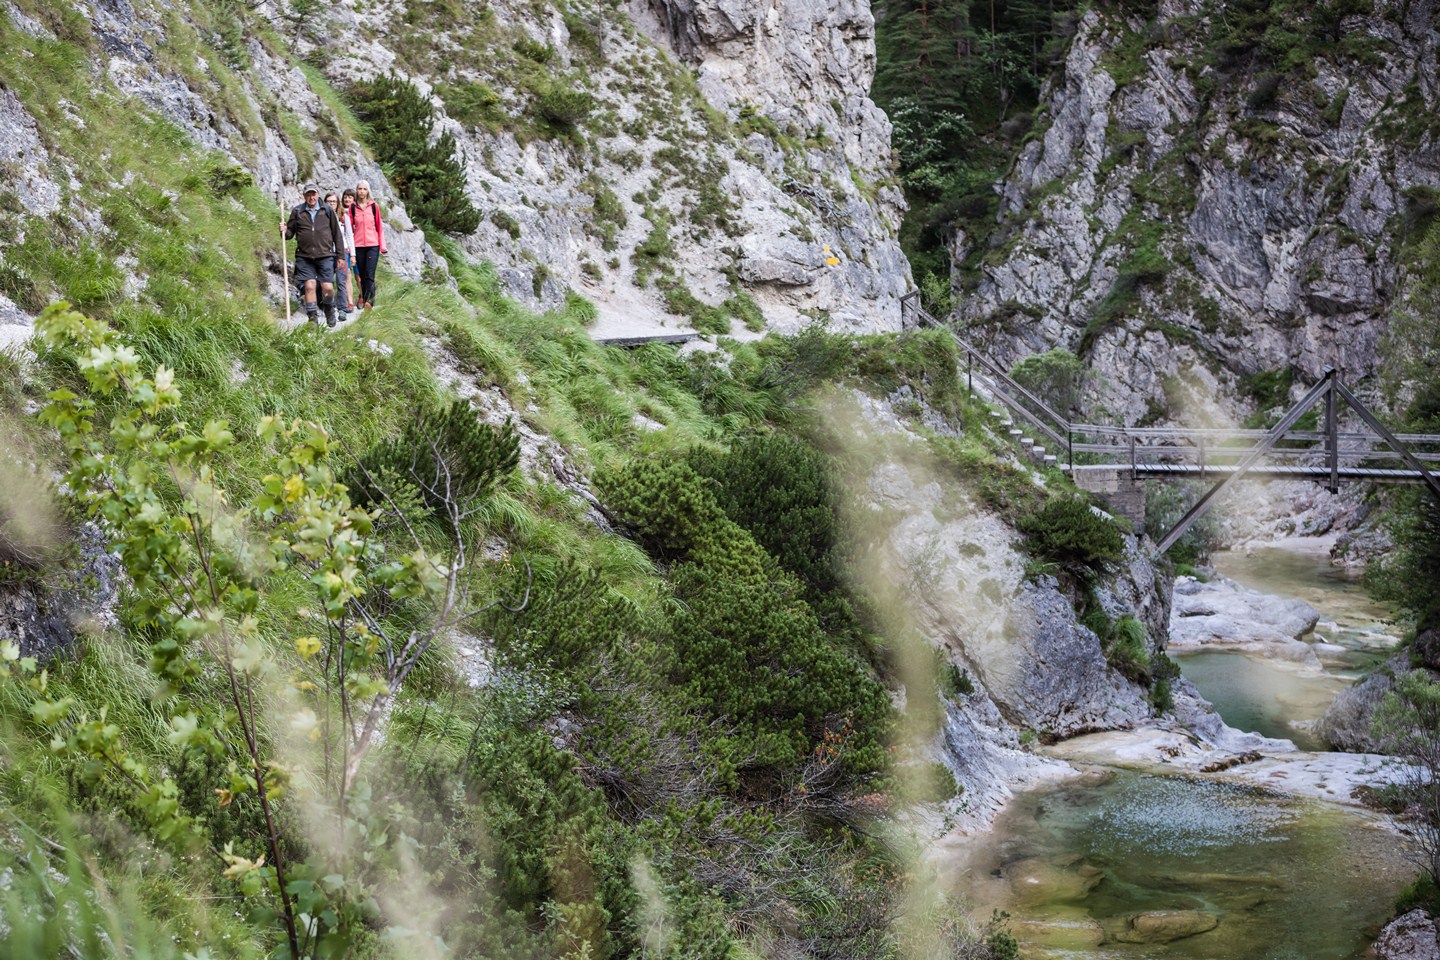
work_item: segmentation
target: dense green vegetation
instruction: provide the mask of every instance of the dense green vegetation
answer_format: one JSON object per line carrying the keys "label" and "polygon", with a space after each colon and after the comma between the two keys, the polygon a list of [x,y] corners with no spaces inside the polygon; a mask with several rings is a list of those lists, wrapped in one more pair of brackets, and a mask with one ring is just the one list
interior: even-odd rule
{"label": "dense green vegetation", "polygon": [[1074,4],[1066,0],[1025,0],[1000,4],[969,0],[887,0],[876,4],[878,65],[872,95],[891,118],[902,183],[910,207],[900,236],[929,310],[941,317],[951,308],[948,236],[957,225],[968,231],[971,240],[989,233],[998,202],[991,185],[1004,174],[1016,146],[1034,126],[1041,85],[1075,26]]}
{"label": "dense green vegetation", "polygon": [[351,88],[349,98],[358,117],[365,123],[365,140],[377,157],[382,158],[382,165],[412,218],[419,224],[444,233],[463,235],[473,233],[481,221],[481,214],[467,198],[465,172],[456,157],[456,142],[448,131],[430,143],[434,112],[429,100],[411,83],[389,74]]}

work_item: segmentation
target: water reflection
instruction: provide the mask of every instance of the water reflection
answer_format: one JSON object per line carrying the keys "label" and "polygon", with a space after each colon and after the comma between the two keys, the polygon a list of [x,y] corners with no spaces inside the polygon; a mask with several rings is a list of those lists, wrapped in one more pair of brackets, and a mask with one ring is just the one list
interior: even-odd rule
{"label": "water reflection", "polygon": [[1103,782],[1052,789],[1023,796],[1001,817],[990,837],[971,850],[957,884],[982,913],[994,908],[1009,910],[1026,957],[1167,958],[1351,960],[1362,955],[1407,876],[1397,837],[1376,828],[1363,815],[1285,799],[1260,790],[1203,779],[1157,777],[1121,771]]}
{"label": "water reflection", "polygon": [[1327,746],[1304,729],[1305,723],[1319,718],[1341,689],[1388,656],[1401,637],[1385,606],[1369,597],[1357,574],[1330,564],[1325,540],[1282,547],[1257,547],[1246,553],[1228,551],[1216,553],[1211,559],[1218,572],[1247,588],[1308,602],[1321,614],[1313,639],[1336,647],[1318,649],[1324,672],[1301,669],[1292,664],[1267,661],[1261,655],[1216,649],[1176,656],[1182,670],[1231,727],[1272,737],[1290,739],[1302,750],[1323,750]]}

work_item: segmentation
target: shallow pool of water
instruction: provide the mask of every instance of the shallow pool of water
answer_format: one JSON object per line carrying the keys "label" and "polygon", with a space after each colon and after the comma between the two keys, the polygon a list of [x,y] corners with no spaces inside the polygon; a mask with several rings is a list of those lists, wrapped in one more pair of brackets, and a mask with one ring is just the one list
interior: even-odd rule
{"label": "shallow pool of water", "polygon": [[1103,782],[1053,787],[1018,797],[987,836],[963,848],[954,883],[979,914],[1005,909],[1026,958],[1205,958],[1213,960],[1355,960],[1389,916],[1394,897],[1409,875],[1398,839],[1358,813],[1276,797],[1254,789],[1207,780],[1118,772]]}
{"label": "shallow pool of water", "polygon": [[1347,653],[1321,657],[1330,672],[1353,678],[1385,658],[1399,640],[1400,632],[1391,620],[1394,613],[1367,593],[1357,573],[1329,564],[1328,541],[1317,540],[1278,547],[1254,547],[1247,552],[1225,551],[1214,553],[1211,561],[1218,572],[1248,588],[1309,603],[1321,614],[1315,632],[1317,638],[1345,647]]}
{"label": "shallow pool of water", "polygon": [[1292,741],[1301,750],[1325,750],[1327,745],[1303,729],[1292,726],[1293,721],[1312,721],[1320,717],[1338,694],[1351,681],[1331,674],[1301,671],[1289,664],[1280,664],[1235,651],[1207,650],[1176,656],[1181,671],[1214,706],[1226,723],[1237,729]]}

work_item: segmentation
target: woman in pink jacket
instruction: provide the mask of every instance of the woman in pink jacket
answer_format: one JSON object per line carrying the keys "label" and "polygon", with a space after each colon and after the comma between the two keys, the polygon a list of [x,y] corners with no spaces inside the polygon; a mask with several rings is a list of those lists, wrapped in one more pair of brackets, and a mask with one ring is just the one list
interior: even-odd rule
{"label": "woman in pink jacket", "polygon": [[356,272],[359,276],[361,289],[359,298],[361,309],[370,309],[373,305],[376,272],[380,255],[386,252],[382,223],[378,204],[372,197],[368,181],[360,180],[356,187],[356,202],[348,209],[354,238]]}

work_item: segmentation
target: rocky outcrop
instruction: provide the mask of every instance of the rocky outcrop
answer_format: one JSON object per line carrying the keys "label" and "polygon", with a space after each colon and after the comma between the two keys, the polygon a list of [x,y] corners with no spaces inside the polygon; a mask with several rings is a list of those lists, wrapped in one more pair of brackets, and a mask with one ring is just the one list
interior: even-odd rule
{"label": "rocky outcrop", "polygon": [[[264,192],[296,203],[302,179],[338,189],[366,178],[388,214],[386,267],[406,279],[445,274],[445,264],[406,215],[381,167],[360,142],[340,103],[347,85],[392,71],[415,82],[436,107],[435,134],[452,133],[482,223],[458,243],[473,260],[493,263],[505,293],[538,308],[564,307],[578,292],[598,306],[597,334],[647,333],[664,326],[792,329],[819,319],[866,332],[896,328],[910,273],[896,238],[903,201],[890,172],[889,122],[865,95],[874,69],[874,23],[863,0],[836,7],[784,3],[759,13],[717,0],[672,5],[578,3],[559,8],[499,0],[489,5],[311,4],[280,2],[238,9],[220,33],[210,4],[140,0],[85,0],[96,83],[148,115],[162,119],[217,160],[244,168]],[[24,219],[86,206],[81,186],[25,104],[8,89],[0,92],[0,187],[24,210],[6,244],[23,238]],[[26,336],[31,316],[0,290],[0,345]],[[54,38],[53,28],[6,3],[4,28]],[[275,299],[283,294],[277,254],[265,251]]]}
{"label": "rocky outcrop", "polygon": [[[921,437],[909,431],[888,403],[856,394],[841,398],[830,414],[848,435],[845,441],[865,448],[849,459],[866,467],[852,482],[857,511],[865,515],[864,554],[873,589],[903,608],[912,627],[973,677],[1009,724],[1062,738],[1086,730],[1135,725],[1152,715],[1144,691],[1109,666],[1097,636],[1077,620],[1073,602],[1051,575],[1030,576],[1015,528],[974,500],[929,457]],[[1155,572],[1138,549],[1105,594],[1114,611],[1147,617],[1153,622],[1163,615],[1164,602],[1155,598]],[[1151,635],[1153,643],[1163,643],[1163,633]]]}
{"label": "rocky outcrop", "polygon": [[1021,742],[1018,730],[1004,719],[992,700],[981,691],[971,694],[962,694],[945,702],[944,725],[934,752],[955,777],[961,792],[952,815],[960,829],[968,831],[985,828],[1017,792],[1043,782],[1066,778],[1074,774],[1070,765],[1028,752]]}
{"label": "rocky outcrop", "polygon": [[[653,332],[664,326],[689,327],[708,307],[710,324],[733,319],[790,330],[820,317],[859,331],[899,328],[899,298],[909,286],[909,269],[896,239],[903,200],[889,169],[889,123],[866,95],[874,68],[874,22],[864,1],[835,6],[782,3],[763,8],[717,0],[571,4],[566,11],[501,0],[471,22],[463,12],[449,30],[406,21],[390,5],[336,6],[324,27],[301,37],[298,51],[325,62],[325,73],[339,86],[393,71],[431,93],[439,131],[452,133],[466,169],[470,196],[485,216],[476,232],[459,240],[470,257],[493,263],[507,295],[537,307],[561,307],[572,289],[596,303],[598,335]],[[363,34],[368,43],[334,48],[324,38]],[[764,319],[738,309],[741,294],[752,300]]]}
{"label": "rocky outcrop", "polygon": [[1124,918],[1116,926],[1113,935],[1117,941],[1127,943],[1152,944],[1167,943],[1197,935],[1215,929],[1219,924],[1219,920],[1215,915],[1195,910],[1172,910],[1141,913]]}
{"label": "rocky outcrop", "polygon": [[115,624],[113,611],[124,575],[118,558],[106,552],[105,540],[99,529],[88,523],[75,531],[76,563],[62,571],[52,571],[47,575],[13,576],[0,583],[0,640],[15,641],[22,657],[33,657],[43,665],[69,648],[81,632],[98,633]]}
{"label": "rocky outcrop", "polygon": [[1293,396],[1331,365],[1352,381],[1376,373],[1381,336],[1401,278],[1407,219],[1415,205],[1440,187],[1440,81],[1434,69],[1440,44],[1435,3],[1380,0],[1277,25],[1211,0],[1164,0],[1149,21],[1125,8],[1092,6],[1083,17],[1061,69],[1047,87],[1033,133],[999,188],[1002,209],[985,245],[958,237],[955,275],[963,320],[1009,359],[1059,345],[1087,354],[1094,371],[1090,411],[1132,424],[1164,417],[1231,423],[1254,405],[1241,386],[1247,375],[1294,368]]}
{"label": "rocky outcrop", "polygon": [[1378,960],[1440,960],[1440,926],[1424,910],[1416,909],[1396,919],[1385,927],[1374,946],[1374,951]]}
{"label": "rocky outcrop", "polygon": [[1396,672],[1404,672],[1408,666],[1404,655],[1393,657],[1359,681],[1341,691],[1315,724],[1313,732],[1333,749],[1352,752],[1381,752],[1381,747],[1372,733],[1371,726],[1374,713],[1386,696],[1393,689]]}
{"label": "rocky outcrop", "polygon": [[1303,601],[1283,598],[1248,589],[1222,576],[1203,582],[1193,577],[1181,577],[1176,581],[1169,625],[1170,645],[1173,649],[1209,645],[1256,649],[1270,656],[1319,666],[1311,646],[1297,639],[1312,632],[1319,618],[1318,611]]}

